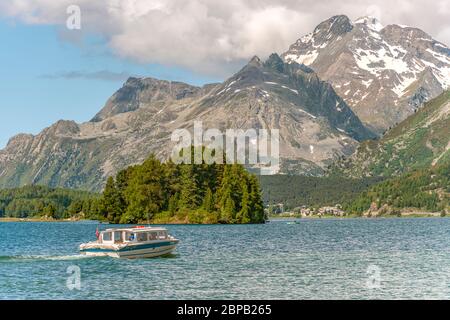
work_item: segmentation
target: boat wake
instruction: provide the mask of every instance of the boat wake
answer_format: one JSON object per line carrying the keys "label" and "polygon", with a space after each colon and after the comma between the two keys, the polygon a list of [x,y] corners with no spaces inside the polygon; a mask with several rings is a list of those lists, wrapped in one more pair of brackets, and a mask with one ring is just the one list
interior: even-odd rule
{"label": "boat wake", "polygon": [[18,256],[0,256],[0,263],[7,262],[25,262],[46,261],[64,261],[77,260],[91,258],[90,256],[82,255],[73,255],[51,256],[47,256],[41,255],[43,256],[24,255],[20,255]]}

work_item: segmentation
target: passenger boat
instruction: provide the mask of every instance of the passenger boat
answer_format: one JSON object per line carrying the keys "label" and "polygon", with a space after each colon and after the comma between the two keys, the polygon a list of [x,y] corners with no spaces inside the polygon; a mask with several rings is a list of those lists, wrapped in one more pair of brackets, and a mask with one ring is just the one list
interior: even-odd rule
{"label": "passenger boat", "polygon": [[129,228],[112,228],[99,232],[97,228],[97,241],[81,244],[79,249],[81,254],[93,256],[109,256],[117,258],[148,258],[160,256],[168,254],[174,251],[179,241],[167,233],[167,229],[160,227],[150,227],[138,226]]}

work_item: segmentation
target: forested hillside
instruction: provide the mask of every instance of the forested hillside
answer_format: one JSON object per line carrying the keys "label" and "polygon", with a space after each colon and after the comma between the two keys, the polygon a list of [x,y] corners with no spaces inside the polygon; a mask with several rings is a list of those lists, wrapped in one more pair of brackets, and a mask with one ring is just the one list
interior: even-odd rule
{"label": "forested hillside", "polygon": [[276,175],[274,176],[261,176],[260,180],[263,193],[263,197],[265,205],[272,204],[283,203],[286,210],[290,210],[300,206],[317,207],[340,204],[356,199],[360,193],[366,190],[372,185],[381,181],[381,178],[347,179],[340,177],[316,177],[298,176]]}
{"label": "forested hillside", "polygon": [[99,203],[99,195],[83,191],[64,189],[55,189],[42,186],[26,186],[21,188],[0,190],[0,217],[12,217],[16,218],[37,217],[47,217],[56,219],[73,217],[84,212],[88,218],[97,218]]}
{"label": "forested hillside", "polygon": [[414,114],[387,132],[380,140],[363,142],[352,156],[336,163],[330,167],[330,173],[339,174],[345,177],[383,176],[388,178],[401,175],[415,169],[425,169],[435,165],[442,165],[450,162],[450,91],[446,91],[441,95],[427,103]]}
{"label": "forested hillside", "polygon": [[446,164],[441,166],[430,169],[417,170],[400,177],[390,179],[379,184],[375,185],[364,192],[354,201],[347,205],[345,209],[349,213],[353,213],[362,214],[370,209],[380,214],[398,213],[400,209],[412,208],[428,212],[441,212],[444,214],[449,210],[450,200],[450,164]]}

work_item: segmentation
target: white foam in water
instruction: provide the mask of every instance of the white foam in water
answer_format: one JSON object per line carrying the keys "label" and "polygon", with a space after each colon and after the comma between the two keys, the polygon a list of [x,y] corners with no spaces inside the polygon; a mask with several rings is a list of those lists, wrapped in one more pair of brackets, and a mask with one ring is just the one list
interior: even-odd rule
{"label": "white foam in water", "polygon": [[82,255],[66,255],[64,256],[57,256],[41,257],[42,259],[47,260],[76,260],[89,258],[92,256]]}

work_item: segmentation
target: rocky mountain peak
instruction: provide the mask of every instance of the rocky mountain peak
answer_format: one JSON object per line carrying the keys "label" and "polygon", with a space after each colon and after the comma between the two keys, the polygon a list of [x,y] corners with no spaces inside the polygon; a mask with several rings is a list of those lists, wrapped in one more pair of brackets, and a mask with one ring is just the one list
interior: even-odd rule
{"label": "rocky mountain peak", "polygon": [[384,27],[378,19],[378,18],[371,16],[364,16],[359,18],[354,21],[354,25],[359,26],[361,25],[366,27],[377,32],[380,32]]}
{"label": "rocky mountain peak", "polygon": [[259,57],[255,55],[255,57],[254,55],[250,61],[249,61],[248,65],[253,66],[260,67],[262,66],[262,62],[260,58]]}
{"label": "rocky mountain peak", "polygon": [[[450,87],[450,49],[445,45],[437,41],[420,29],[396,25],[389,25],[385,27],[374,17],[363,17],[351,22],[344,16],[336,16],[323,22],[316,27],[314,32],[302,37],[280,56],[287,62],[305,64],[316,72],[321,79],[327,80],[364,123],[380,134],[405,119],[424,103],[422,98],[431,99]],[[346,32],[331,32],[335,27]],[[433,76],[422,76],[431,70]]]}
{"label": "rocky mountain peak", "polygon": [[98,122],[117,114],[129,112],[145,106],[157,101],[179,100],[196,96],[201,90],[201,88],[184,83],[178,82],[154,79],[155,78],[140,78],[130,77],[125,83],[107,102],[103,109],[90,121],[94,122]]}
{"label": "rocky mountain peak", "polygon": [[274,53],[269,56],[269,58],[263,63],[264,67],[266,67],[278,72],[283,72],[284,70],[284,62],[280,57],[278,54]]}
{"label": "rocky mountain peak", "polygon": [[315,29],[313,33],[315,35],[321,34],[325,34],[331,38],[330,34],[331,35],[335,35],[339,36],[351,31],[353,28],[353,24],[349,18],[345,15],[336,15],[325,21],[319,24]]}
{"label": "rocky mountain peak", "polygon": [[309,67],[301,64],[284,62],[278,54],[274,53],[265,61],[258,60],[256,64],[251,61],[237,73],[215,89],[203,103],[210,105],[212,102],[215,107],[236,103],[242,99],[249,100],[245,103],[251,104],[271,103],[283,105],[287,101],[290,108],[295,107],[307,112],[312,117],[318,119],[323,116],[339,132],[344,132],[357,141],[373,138],[374,134],[362,125],[359,120],[341,98],[337,96],[334,90],[330,84],[321,80]]}
{"label": "rocky mountain peak", "polygon": [[78,134],[80,131],[78,124],[74,121],[68,120],[60,120],[57,122],[49,128],[49,132],[50,131],[54,134],[60,136],[72,136]]}
{"label": "rocky mountain peak", "polygon": [[10,138],[7,144],[7,149],[14,148],[14,146],[21,145],[25,145],[35,137],[31,134],[20,133]]}

